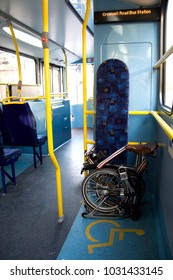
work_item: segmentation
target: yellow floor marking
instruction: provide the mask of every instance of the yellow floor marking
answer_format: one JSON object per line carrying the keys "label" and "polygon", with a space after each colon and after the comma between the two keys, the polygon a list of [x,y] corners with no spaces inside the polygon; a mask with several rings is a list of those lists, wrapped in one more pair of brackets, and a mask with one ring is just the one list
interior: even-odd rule
{"label": "yellow floor marking", "polygon": [[90,232],[91,228],[97,224],[104,223],[109,223],[115,225],[116,227],[120,227],[120,225],[116,222],[109,220],[98,220],[96,221],[95,221],[89,224],[86,229],[85,232],[86,235],[88,239],[92,242],[98,242],[100,241],[96,239],[91,236]]}
{"label": "yellow floor marking", "polygon": [[[114,242],[115,233],[118,233],[118,239],[119,241],[123,241],[124,239],[124,234],[127,233],[135,233],[135,234],[140,236],[145,234],[145,231],[141,229],[135,229],[119,228],[120,227],[120,224],[116,222],[109,220],[98,220],[100,221],[95,221],[89,224],[86,228],[85,233],[88,239],[92,242],[96,242],[96,244],[92,244],[88,245],[88,253],[91,254],[94,252],[94,248],[98,248],[112,246]],[[118,227],[118,228],[111,228],[108,240],[109,241],[105,242],[99,243],[99,240],[95,239],[91,234],[90,232],[92,227],[101,223],[101,224],[106,223],[108,223]]]}

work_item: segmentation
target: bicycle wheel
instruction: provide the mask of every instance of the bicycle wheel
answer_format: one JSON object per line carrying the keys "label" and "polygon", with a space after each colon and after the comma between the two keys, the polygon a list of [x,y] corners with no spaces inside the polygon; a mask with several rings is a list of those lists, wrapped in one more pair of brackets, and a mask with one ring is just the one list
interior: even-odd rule
{"label": "bicycle wheel", "polygon": [[102,168],[104,169],[94,171],[87,175],[83,182],[82,187],[82,194],[86,205],[89,209],[94,210],[101,213],[109,213],[114,212],[119,213],[122,209],[124,205],[128,202],[129,196],[129,190],[124,181],[121,180],[118,174],[115,170],[107,168]]}

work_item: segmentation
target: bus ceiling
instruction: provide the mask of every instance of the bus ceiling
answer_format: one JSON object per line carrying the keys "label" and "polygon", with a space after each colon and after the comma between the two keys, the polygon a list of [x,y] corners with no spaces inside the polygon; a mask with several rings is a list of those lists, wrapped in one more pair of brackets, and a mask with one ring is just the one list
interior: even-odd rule
{"label": "bus ceiling", "polygon": [[161,4],[161,0],[118,0],[121,2],[125,2],[123,3],[127,2],[125,3],[133,4],[140,7],[147,7],[160,6]]}
{"label": "bus ceiling", "polygon": [[[78,19],[69,6],[66,1],[49,0],[49,12],[50,16],[49,23],[49,43],[51,63],[58,64],[62,61],[64,61],[64,54],[63,50],[65,50],[68,58],[68,63],[72,63],[78,60],[82,57],[82,22]],[[6,22],[6,18],[10,19],[12,23],[14,28],[21,30],[40,38],[42,33],[42,8],[41,1],[29,0],[31,1],[25,0],[22,1],[18,0],[13,1],[7,0],[0,0],[0,37],[1,47],[4,48],[8,47],[9,49],[14,50],[14,47],[11,36],[6,33],[2,27],[7,26]],[[26,43],[22,42],[18,40],[20,54],[21,53],[27,54],[34,57],[43,58],[43,53],[42,48],[34,47]],[[87,43],[88,47],[87,54],[88,57],[93,57],[94,53],[94,41],[93,34],[87,30]]]}
{"label": "bus ceiling", "polygon": [[[74,63],[82,58],[82,21],[77,17],[72,8],[73,1],[69,0],[60,1],[54,0],[49,0],[49,12],[50,16],[49,25],[50,25],[49,32],[50,63],[59,64],[64,63],[64,49],[69,63]],[[5,33],[3,27],[6,26],[6,18],[10,19],[14,28],[21,30],[40,38],[42,31],[42,8],[41,1],[29,0],[31,1],[25,0],[22,1],[18,0],[13,1],[7,0],[0,0],[0,40],[2,49],[8,47],[8,49],[15,50],[11,36]],[[151,7],[160,6],[162,1],[160,0],[118,0],[115,6],[122,4],[124,8]],[[26,54],[34,57],[43,58],[43,53],[42,48],[34,47],[18,40],[19,48],[20,53]],[[87,29],[87,57],[94,57],[94,43],[93,28]],[[95,0],[91,0],[92,5]]]}

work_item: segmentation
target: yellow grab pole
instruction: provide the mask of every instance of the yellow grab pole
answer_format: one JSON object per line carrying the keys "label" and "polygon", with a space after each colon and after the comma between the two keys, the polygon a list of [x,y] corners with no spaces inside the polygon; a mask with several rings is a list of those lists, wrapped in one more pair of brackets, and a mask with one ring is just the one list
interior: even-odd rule
{"label": "yellow grab pole", "polygon": [[67,92],[66,98],[68,98],[68,71],[67,67],[68,67],[67,59],[67,55],[65,49],[63,49],[64,56],[65,60],[65,69],[66,73],[65,71],[66,75],[66,87],[65,91]]}
{"label": "yellow grab pole", "polygon": [[[129,115],[149,115],[150,113],[150,111],[129,111]],[[94,115],[95,113],[95,111],[93,110],[86,110],[86,113],[89,115]]]}
{"label": "yellow grab pole", "polygon": [[20,56],[17,42],[14,31],[12,25],[11,21],[8,19],[6,20],[12,36],[13,41],[15,48],[17,60],[18,70],[18,78],[19,76],[18,85],[18,96],[21,96],[22,79],[22,72],[21,67]]}
{"label": "yellow grab pole", "polygon": [[[82,48],[83,66],[83,131],[84,151],[87,150],[87,80],[86,57],[86,34],[87,24],[89,16],[90,10],[90,0],[87,0],[87,3],[86,12],[83,24],[82,33]],[[87,158],[84,158],[84,162],[86,159]]]}
{"label": "yellow grab pole", "polygon": [[47,127],[48,145],[48,149],[50,157],[55,168],[56,174],[57,195],[58,208],[58,212],[59,218],[58,222],[62,222],[64,218],[63,209],[62,189],[61,180],[61,172],[60,167],[56,159],[54,152],[53,143],[52,122],[52,115],[50,97],[50,80],[49,61],[49,57],[48,36],[48,0],[42,0],[42,7],[43,27],[42,39],[44,54],[44,68],[45,86],[46,106],[46,119]]}
{"label": "yellow grab pole", "polygon": [[129,115],[149,115],[150,113],[150,111],[129,111]]}
{"label": "yellow grab pole", "polygon": [[154,117],[161,127],[171,141],[173,141],[173,129],[159,116],[157,112],[153,111],[150,111],[150,114]]}

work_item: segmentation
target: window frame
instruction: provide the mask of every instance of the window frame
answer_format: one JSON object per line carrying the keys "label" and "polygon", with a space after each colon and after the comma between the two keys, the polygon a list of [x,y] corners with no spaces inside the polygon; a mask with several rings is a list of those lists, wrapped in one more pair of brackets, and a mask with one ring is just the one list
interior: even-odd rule
{"label": "window frame", "polygon": [[[35,83],[33,84],[37,85],[38,83],[39,76],[38,69],[38,60],[36,58],[26,54],[22,53],[20,53],[20,55],[21,57],[33,60],[35,64]],[[12,50],[6,48],[0,47],[0,51],[8,53],[16,56],[16,52]],[[10,86],[14,84],[18,85],[16,84],[18,84],[18,80],[17,78],[15,82],[10,81],[12,82],[5,83],[3,84],[7,84],[9,86],[9,90],[11,88]],[[22,78],[22,82],[25,86],[25,84],[29,84],[30,83],[23,82],[23,76]],[[9,92],[10,97],[12,94],[11,89]],[[17,64],[17,60],[16,58],[16,62]]]}
{"label": "window frame", "polygon": [[[56,94],[63,93],[64,91],[65,86],[64,83],[64,66],[58,65],[51,63],[49,64],[50,76],[50,93],[52,94]],[[59,84],[59,91],[55,91],[54,88],[55,88],[54,83],[54,73],[53,75],[54,70],[58,70],[59,74],[58,76]],[[41,68],[41,73],[43,88],[44,95],[45,95],[45,91],[44,76],[44,64],[42,60],[41,63],[42,61]],[[58,99],[58,97],[56,98],[54,97],[53,99]]]}
{"label": "window frame", "polygon": [[[172,106],[169,106],[165,104],[166,96],[166,60],[164,63],[160,65],[160,104],[161,110],[165,112],[168,116],[172,115],[173,111],[173,100],[172,102]],[[167,50],[166,42],[167,30],[166,32],[167,24],[167,18],[166,18],[168,7],[169,1],[172,1],[170,0],[166,0],[168,1],[163,1],[162,7],[161,18],[161,32],[160,39],[161,37],[160,47],[161,57]],[[171,55],[173,56],[173,52]]]}
{"label": "window frame", "polygon": [[[65,0],[66,3],[72,11],[82,24],[83,24],[84,20],[85,19],[81,17],[81,16],[75,8],[73,4],[72,4],[70,0]],[[90,25],[88,22],[87,29],[90,33],[90,34],[94,36],[94,34],[92,30],[92,27],[88,25]],[[94,23],[94,17],[92,13],[91,17],[92,15],[92,20]]]}

